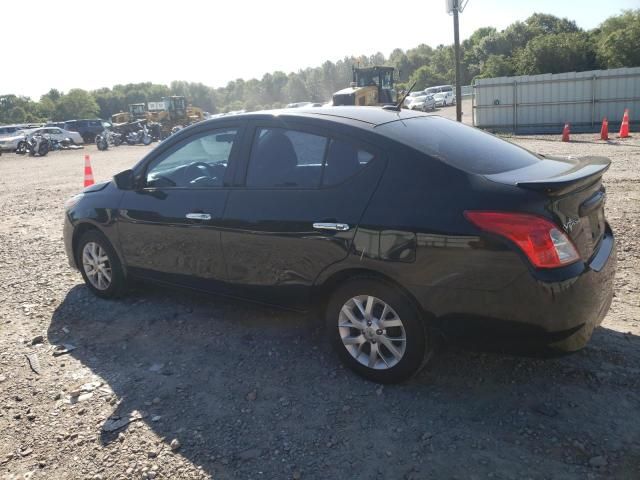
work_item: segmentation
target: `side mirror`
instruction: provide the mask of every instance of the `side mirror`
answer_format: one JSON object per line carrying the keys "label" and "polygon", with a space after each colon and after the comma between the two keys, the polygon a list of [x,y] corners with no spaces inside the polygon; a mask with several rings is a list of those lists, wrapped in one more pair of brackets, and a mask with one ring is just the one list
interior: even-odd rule
{"label": "side mirror", "polygon": [[129,169],[114,175],[113,179],[118,189],[123,190],[133,190],[135,187],[135,181],[134,174],[133,170]]}

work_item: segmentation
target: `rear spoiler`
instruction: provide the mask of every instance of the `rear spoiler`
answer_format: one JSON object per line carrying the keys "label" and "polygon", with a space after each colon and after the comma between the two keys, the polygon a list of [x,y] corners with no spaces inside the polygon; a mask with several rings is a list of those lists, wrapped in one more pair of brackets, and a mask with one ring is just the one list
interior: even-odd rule
{"label": "rear spoiler", "polygon": [[501,183],[511,184],[525,189],[542,192],[552,195],[561,195],[591,184],[599,179],[610,167],[611,162],[608,158],[591,156],[575,158],[543,157],[541,161],[533,165],[516,170],[486,176],[487,179]]}

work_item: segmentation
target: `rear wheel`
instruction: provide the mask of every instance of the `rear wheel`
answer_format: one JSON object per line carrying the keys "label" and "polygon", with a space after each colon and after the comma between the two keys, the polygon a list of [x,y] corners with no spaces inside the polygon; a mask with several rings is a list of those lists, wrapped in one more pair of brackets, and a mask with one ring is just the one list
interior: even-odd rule
{"label": "rear wheel", "polygon": [[363,377],[381,383],[396,383],[408,379],[420,370],[430,356],[432,350],[426,328],[411,299],[403,292],[393,285],[373,278],[360,277],[341,285],[332,295],[326,312],[326,324],[332,345],[343,362],[350,368]]}
{"label": "rear wheel", "polygon": [[88,288],[96,295],[103,298],[112,298],[120,296],[124,292],[126,285],[126,279],[119,259],[114,249],[104,234],[96,230],[90,230],[82,235],[77,244],[76,253],[76,263]]}

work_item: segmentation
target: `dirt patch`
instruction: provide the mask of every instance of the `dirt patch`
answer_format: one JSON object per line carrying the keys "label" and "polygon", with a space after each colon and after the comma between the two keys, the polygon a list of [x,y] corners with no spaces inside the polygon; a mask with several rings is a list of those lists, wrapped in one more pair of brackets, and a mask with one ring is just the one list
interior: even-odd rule
{"label": "dirt patch", "polygon": [[[640,465],[640,139],[595,143],[595,135],[573,135],[573,143],[561,143],[557,137],[519,137],[510,140],[545,154],[610,156],[614,163],[605,178],[608,196],[607,215],[617,236],[619,255],[616,295],[610,312],[586,349],[575,354],[551,359],[524,357],[446,346],[423,373],[405,385],[383,387],[363,380],[341,367],[311,317],[175,290],[144,286],[118,302],[101,301],[88,293],[79,274],[70,269],[63,251],[61,229],[64,200],[82,188],[84,152],[55,152],[42,159],[3,154],[0,158],[0,390],[0,478],[70,478],[197,478],[380,478],[389,479],[464,478],[531,479],[638,478]],[[145,147],[121,147],[104,153],[88,147],[97,181],[128,167],[149,150]]]}

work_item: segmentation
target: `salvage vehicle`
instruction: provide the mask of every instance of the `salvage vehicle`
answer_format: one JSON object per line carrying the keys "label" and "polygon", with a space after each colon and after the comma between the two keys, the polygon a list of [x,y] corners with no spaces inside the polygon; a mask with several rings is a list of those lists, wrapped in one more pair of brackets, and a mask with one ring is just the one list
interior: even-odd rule
{"label": "salvage vehicle", "polygon": [[601,178],[611,162],[602,157],[552,157],[538,155],[475,128],[440,117],[393,106],[303,108],[225,116],[186,127],[162,143],[130,169],[115,175],[112,181],[91,186],[65,203],[64,244],[71,266],[79,269],[89,291],[105,299],[123,294],[130,279],[137,278],[301,310],[316,308],[323,313],[330,341],[343,362],[363,377],[382,383],[403,381],[417,372],[433,354],[435,339],[459,331],[485,332],[496,338],[518,338],[569,352],[584,346],[609,309],[613,294],[616,253],[614,236],[604,214],[606,195]]}

